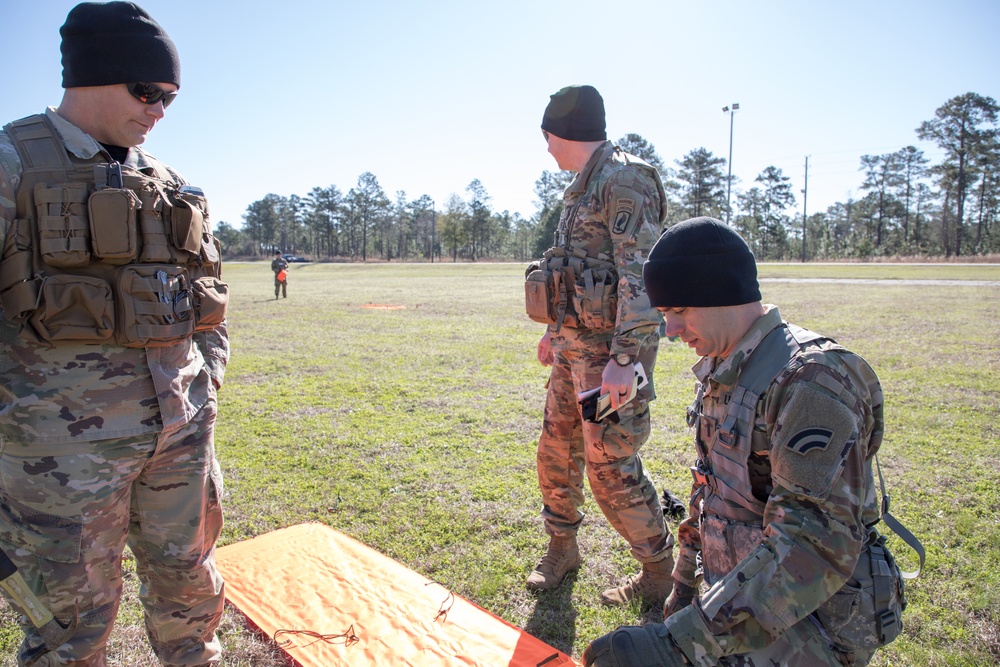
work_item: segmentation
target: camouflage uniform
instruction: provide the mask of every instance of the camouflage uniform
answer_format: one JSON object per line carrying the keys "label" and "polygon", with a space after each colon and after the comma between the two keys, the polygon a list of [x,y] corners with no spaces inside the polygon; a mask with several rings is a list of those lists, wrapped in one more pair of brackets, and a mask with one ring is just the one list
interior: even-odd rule
{"label": "camouflage uniform", "polygon": [[[117,613],[122,587],[122,555],[126,543],[135,555],[150,642],[164,665],[200,665],[219,661],[221,647],[215,633],[224,606],[223,583],[214,565],[214,547],[222,527],[222,479],[213,444],[217,388],[221,385],[230,350],[225,324],[172,345],[144,348],[103,345],[63,344],[48,348],[18,338],[18,325],[0,316],[0,543],[44,604],[65,623],[77,607],[80,627],[73,637],[37,664],[105,665],[105,644]],[[21,175],[21,161],[8,135],[0,131],[0,238],[6,238],[16,216],[16,194]],[[99,143],[50,109],[46,112],[70,154],[90,160],[101,151]],[[42,641],[26,620],[20,658],[24,660]],[[157,162],[138,148],[131,148],[124,166],[139,169]]]}
{"label": "camouflage uniform", "polygon": [[[607,142],[597,150],[564,194],[564,210],[556,232],[555,245],[586,251],[586,257],[613,261],[618,274],[617,311],[615,327],[599,330],[550,325],[550,344],[554,359],[548,387],[543,425],[537,451],[537,468],[544,505],[542,514],[549,536],[574,536],[582,521],[583,477],[585,469],[595,499],[614,528],[629,542],[633,556],[642,562],[656,562],[669,556],[674,541],[665,524],[657,493],[637,454],[650,433],[648,404],[655,396],[652,379],[662,316],[650,306],[642,284],[641,265],[660,233],[663,197],[661,187],[648,166]],[[650,382],[618,413],[618,423],[609,418],[597,424],[583,421],[576,394],[602,385],[602,372],[613,354],[629,354],[644,366]]]}
{"label": "camouflage uniform", "polygon": [[271,261],[271,269],[275,275],[275,298],[278,298],[280,289],[283,296],[287,298],[287,277],[283,280],[279,280],[278,275],[282,269],[287,271],[288,263],[284,258],[280,256]]}
{"label": "camouflage uniform", "polygon": [[[865,665],[880,643],[869,588],[869,550],[882,546],[874,526],[879,518],[871,461],[883,440],[883,397],[878,378],[864,360],[823,337],[802,346],[756,402],[750,457],[735,457],[714,439],[729,430],[724,421],[740,375],[765,335],[783,323],[777,307],[770,306],[726,359],[704,357],[692,368],[699,382],[699,400],[691,407],[700,459],[692,494],[691,513],[678,530],[679,549],[673,578],[695,588],[703,576],[710,589],[700,599],[666,619],[665,625],[675,645],[696,665]],[[753,498],[748,501],[727,500],[721,477],[748,479]]]}

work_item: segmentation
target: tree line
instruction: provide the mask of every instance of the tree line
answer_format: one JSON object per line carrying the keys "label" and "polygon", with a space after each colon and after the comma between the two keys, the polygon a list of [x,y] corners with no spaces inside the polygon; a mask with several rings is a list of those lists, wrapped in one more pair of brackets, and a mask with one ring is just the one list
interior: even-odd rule
{"label": "tree line", "polygon": [[[732,222],[761,260],[861,259],[898,256],[961,256],[1000,253],[1000,229],[996,226],[1000,199],[1000,135],[996,100],[969,92],[950,99],[914,131],[919,139],[935,143],[944,153],[936,165],[913,145],[882,155],[863,155],[859,164],[861,196],[804,217],[794,213],[797,201],[789,178],[778,167],[767,166],[747,188],[727,173],[727,159],[696,147],[668,168],[651,143],[638,134],[627,134],[615,143],[660,170],[668,200],[668,225],[703,214]],[[400,190],[391,199],[371,172],[362,173],[355,186],[344,192],[334,185],[313,188],[305,197],[270,194],[246,207],[241,229],[222,221],[215,230],[227,255],[252,256],[279,251],[330,260],[530,260],[550,246],[562,209],[562,192],[576,174],[545,170],[534,184],[537,210],[532,217],[493,209],[486,187],[477,179],[468,184],[462,197],[454,193],[440,206],[425,194],[413,200]]]}

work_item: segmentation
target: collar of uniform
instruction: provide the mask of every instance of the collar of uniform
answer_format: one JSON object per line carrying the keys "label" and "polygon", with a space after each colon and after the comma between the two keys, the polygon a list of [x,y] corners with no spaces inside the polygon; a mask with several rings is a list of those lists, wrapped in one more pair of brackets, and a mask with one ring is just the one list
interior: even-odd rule
{"label": "collar of uniform", "polygon": [[53,125],[68,151],[80,159],[89,160],[101,151],[100,144],[93,138],[81,129],[59,115],[54,107],[49,107],[45,113]]}
{"label": "collar of uniform", "polygon": [[782,324],[782,319],[777,306],[766,304],[764,314],[751,327],[727,358],[719,361],[711,376],[714,381],[727,386],[735,384],[739,374],[752,353],[768,333]]}
{"label": "collar of uniform", "polygon": [[582,193],[586,191],[588,183],[593,172],[599,164],[601,164],[613,154],[615,147],[611,141],[606,141],[603,145],[597,148],[592,155],[583,169],[567,190],[567,193]]}

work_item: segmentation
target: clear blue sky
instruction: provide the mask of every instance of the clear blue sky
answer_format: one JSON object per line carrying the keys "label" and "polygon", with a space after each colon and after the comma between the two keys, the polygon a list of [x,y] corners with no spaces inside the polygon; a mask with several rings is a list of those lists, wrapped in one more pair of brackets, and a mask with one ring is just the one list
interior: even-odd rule
{"label": "clear blue sky", "polygon": [[[746,188],[766,166],[775,165],[792,179],[801,215],[805,157],[809,155],[808,212],[817,212],[860,191],[859,156],[886,153],[914,144],[936,163],[942,151],[917,139],[914,129],[950,98],[970,91],[1000,99],[1000,3],[996,0],[843,0],[837,1],[663,0],[414,1],[304,0],[140,0],[177,43],[182,62],[181,94],[146,141],[146,148],[207,191],[214,220],[240,226],[247,205],[269,193],[306,195],[312,187],[334,184],[346,193],[366,170],[374,173],[391,199],[402,189],[410,200],[428,193],[441,209],[452,192],[464,197],[466,185],[478,177],[492,197],[494,210],[534,214],[534,184],[543,170],[556,170],[538,128],[549,95],[568,83],[596,85],[606,100],[609,139],[636,131],[652,143],[668,166],[698,146],[728,157],[731,119],[721,108],[738,101],[733,137],[733,172]],[[0,0],[4,49],[0,119],[3,123],[58,104],[62,94],[58,30],[74,0]]]}

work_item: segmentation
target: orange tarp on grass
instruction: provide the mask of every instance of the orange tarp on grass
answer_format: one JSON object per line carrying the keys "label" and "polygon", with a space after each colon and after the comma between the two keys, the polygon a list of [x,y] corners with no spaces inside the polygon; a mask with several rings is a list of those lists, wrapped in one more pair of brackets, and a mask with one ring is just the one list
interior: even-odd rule
{"label": "orange tarp on grass", "polygon": [[279,643],[286,652],[303,667],[419,667],[456,666],[509,667],[558,667],[578,665],[568,656],[394,560],[325,525],[308,522],[217,549],[216,560],[226,582],[226,597],[256,625]]}

